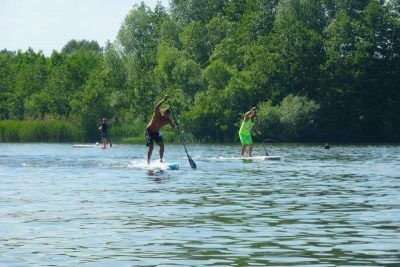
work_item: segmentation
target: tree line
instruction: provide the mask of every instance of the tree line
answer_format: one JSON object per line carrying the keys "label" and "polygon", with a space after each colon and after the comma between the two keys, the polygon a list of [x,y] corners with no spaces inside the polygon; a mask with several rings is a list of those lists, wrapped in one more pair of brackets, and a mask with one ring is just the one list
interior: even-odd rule
{"label": "tree line", "polygon": [[87,140],[94,140],[98,137],[97,125],[102,117],[108,117],[115,135],[142,135],[146,123],[152,114],[155,103],[165,95],[171,95],[171,103],[182,127],[197,140],[225,142],[237,141],[237,133],[244,113],[254,106],[258,106],[258,115],[264,138],[280,141],[338,141],[383,142],[400,141],[400,1],[366,0],[171,0],[168,10],[159,3],[153,10],[143,4],[133,6],[124,19],[116,39],[102,47],[96,41],[82,40],[71,40],[59,51],[53,51],[49,57],[33,50],[0,52],[0,121],[60,120],[78,126],[83,132],[80,136]]}

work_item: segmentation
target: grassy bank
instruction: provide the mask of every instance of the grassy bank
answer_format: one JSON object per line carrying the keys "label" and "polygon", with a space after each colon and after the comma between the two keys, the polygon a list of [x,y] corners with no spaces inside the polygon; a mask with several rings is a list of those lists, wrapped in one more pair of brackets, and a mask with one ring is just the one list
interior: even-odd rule
{"label": "grassy bank", "polygon": [[60,120],[37,120],[27,121],[5,120],[0,122],[0,142],[57,142],[80,141],[84,140],[84,132],[77,126],[68,122]]}
{"label": "grassy bank", "polygon": [[[34,120],[28,121],[8,120],[0,121],[0,142],[94,142],[89,138],[90,133],[82,127],[72,122],[61,120]],[[144,131],[146,126],[144,123],[136,122],[135,123],[122,125],[110,124],[110,130],[109,134],[112,142],[139,144],[145,144]],[[179,143],[179,135],[168,126],[162,129],[164,142],[175,143]],[[98,140],[100,143],[100,134],[96,128],[89,130],[98,132]]]}

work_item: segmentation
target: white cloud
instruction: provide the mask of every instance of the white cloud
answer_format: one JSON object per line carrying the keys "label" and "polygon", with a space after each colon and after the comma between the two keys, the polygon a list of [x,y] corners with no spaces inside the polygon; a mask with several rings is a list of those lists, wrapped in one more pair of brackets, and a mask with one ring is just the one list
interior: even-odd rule
{"label": "white cloud", "polygon": [[[108,40],[113,41],[125,17],[132,8],[134,4],[139,4],[143,1],[137,0],[30,0],[0,0],[0,49],[15,50],[21,49],[25,50],[31,47],[36,51],[41,50],[48,56],[54,50],[60,50],[66,43],[72,39],[78,39],[95,40],[102,46]],[[156,4],[157,0],[151,0],[142,2],[153,9]],[[161,2],[164,6],[168,6],[168,0],[162,0]]]}

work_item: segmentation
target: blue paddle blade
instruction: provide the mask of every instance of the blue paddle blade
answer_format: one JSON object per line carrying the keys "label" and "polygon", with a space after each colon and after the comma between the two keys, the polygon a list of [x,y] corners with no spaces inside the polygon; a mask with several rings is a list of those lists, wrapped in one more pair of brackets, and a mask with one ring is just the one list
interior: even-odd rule
{"label": "blue paddle blade", "polygon": [[197,167],[195,163],[189,155],[188,158],[190,165],[193,169],[196,169]]}

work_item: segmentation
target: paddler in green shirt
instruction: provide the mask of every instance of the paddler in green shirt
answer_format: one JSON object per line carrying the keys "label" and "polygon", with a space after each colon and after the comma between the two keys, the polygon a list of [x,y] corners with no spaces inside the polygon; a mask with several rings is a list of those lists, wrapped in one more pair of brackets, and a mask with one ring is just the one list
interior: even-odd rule
{"label": "paddler in green shirt", "polygon": [[[239,131],[239,136],[242,146],[241,154],[243,158],[245,155],[246,147],[248,147],[248,153],[250,158],[252,156],[252,152],[253,144],[251,136],[251,132],[255,123],[256,107],[254,107],[244,115],[244,118]],[[257,133],[260,133],[259,129],[258,129]]]}

